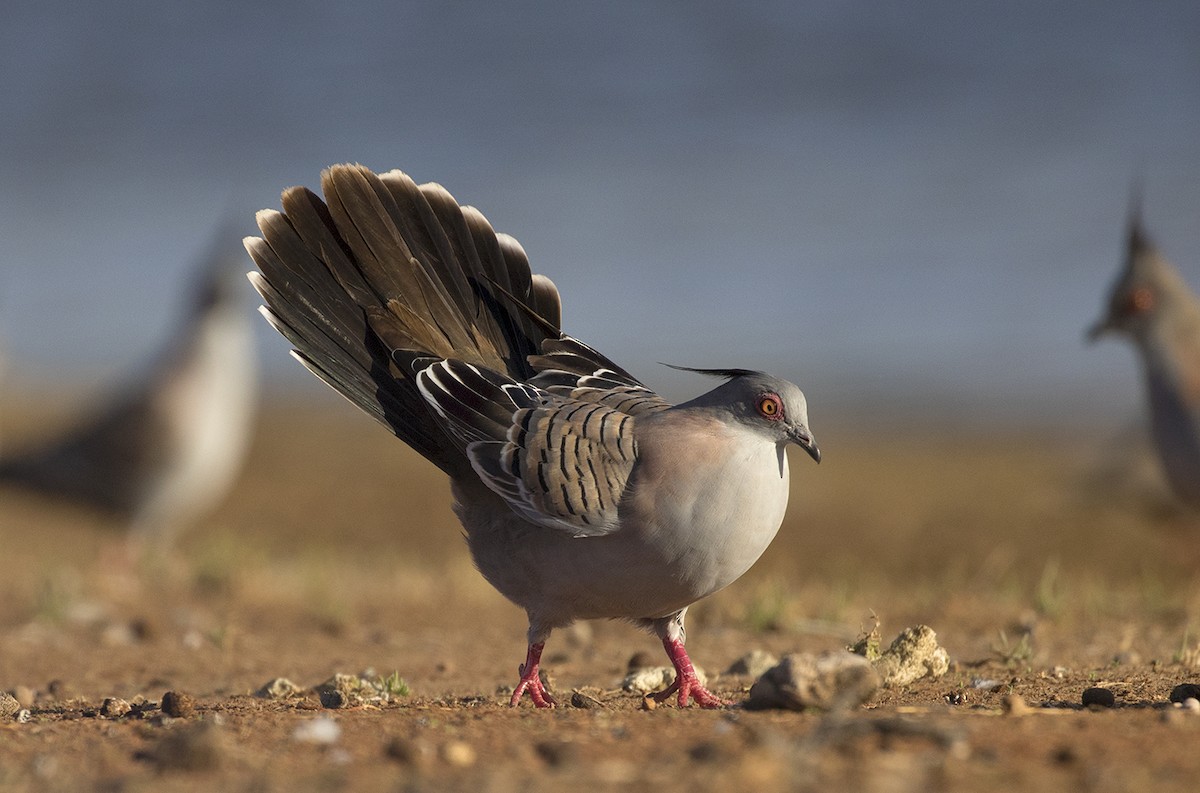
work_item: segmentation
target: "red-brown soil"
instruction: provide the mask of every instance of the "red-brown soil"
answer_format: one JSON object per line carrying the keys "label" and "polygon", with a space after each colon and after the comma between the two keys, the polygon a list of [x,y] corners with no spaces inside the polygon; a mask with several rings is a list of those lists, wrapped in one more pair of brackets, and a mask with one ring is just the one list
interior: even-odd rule
{"label": "red-brown soil", "polygon": [[[169,558],[130,563],[118,527],[94,515],[10,490],[0,490],[0,689],[33,698],[25,715],[0,718],[0,788],[7,790],[482,791],[593,789],[674,791],[723,790],[1194,790],[1200,778],[1200,715],[1167,701],[1175,684],[1199,681],[1200,521],[1175,512],[1104,464],[1104,448],[1060,432],[822,426],[823,465],[795,459],[792,506],[779,538],[758,566],[740,582],[692,609],[688,645],[695,662],[716,674],[752,647],[779,653],[841,648],[877,617],[885,640],[912,623],[931,624],[953,660],[946,677],[880,693],[851,714],[643,709],[641,698],[618,689],[634,652],[662,653],[653,638],[623,624],[605,623],[552,636],[544,661],[563,706],[548,712],[504,704],[524,652],[524,618],[471,569],[440,473],[332,396],[313,405],[268,403],[247,472],[221,509],[187,534]],[[315,692],[278,702],[253,696],[267,681],[284,676],[304,688],[363,669],[405,678],[411,693],[385,703],[326,709]],[[8,436],[40,432],[46,410],[8,408]],[[159,708],[167,690],[194,697],[194,710],[174,719]],[[722,674],[712,687],[730,700],[744,700],[750,680]],[[1110,688],[1117,705],[1089,711],[1080,704],[1084,688]],[[302,740],[317,719],[332,719],[338,735],[328,744]],[[107,697],[125,699],[134,709],[123,717],[100,714]],[[566,704],[579,689],[602,704],[585,710]],[[1015,693],[1029,708],[1024,714],[1004,711]]]}

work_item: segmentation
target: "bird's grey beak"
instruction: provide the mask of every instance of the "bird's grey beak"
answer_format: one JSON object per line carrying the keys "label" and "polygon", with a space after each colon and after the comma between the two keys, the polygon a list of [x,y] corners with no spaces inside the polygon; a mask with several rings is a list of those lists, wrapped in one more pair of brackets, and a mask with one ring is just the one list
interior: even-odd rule
{"label": "bird's grey beak", "polygon": [[1094,342],[1114,329],[1107,317],[1100,320],[1090,327],[1085,335],[1088,342]]}
{"label": "bird's grey beak", "polygon": [[821,462],[821,452],[811,433],[805,427],[801,426],[790,429],[789,438],[808,453],[818,464]]}

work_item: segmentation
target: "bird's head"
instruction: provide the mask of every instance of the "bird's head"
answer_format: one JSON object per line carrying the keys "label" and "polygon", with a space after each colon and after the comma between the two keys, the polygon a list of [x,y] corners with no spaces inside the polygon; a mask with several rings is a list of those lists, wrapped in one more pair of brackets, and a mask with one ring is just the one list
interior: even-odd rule
{"label": "bird's head", "polygon": [[718,407],[728,411],[737,422],[750,428],[778,444],[794,443],[802,448],[819,464],[821,452],[808,426],[808,413],[805,395],[796,384],[757,371],[738,369],[695,369],[684,367],[673,368],[726,378],[726,382],[688,404],[699,406]]}
{"label": "bird's head", "polygon": [[1189,299],[1190,291],[1177,271],[1160,253],[1148,237],[1142,225],[1139,213],[1135,210],[1130,219],[1124,265],[1111,289],[1105,315],[1088,330],[1087,337],[1092,341],[1112,333],[1124,334],[1138,341],[1146,339],[1164,317],[1169,317],[1172,304]]}

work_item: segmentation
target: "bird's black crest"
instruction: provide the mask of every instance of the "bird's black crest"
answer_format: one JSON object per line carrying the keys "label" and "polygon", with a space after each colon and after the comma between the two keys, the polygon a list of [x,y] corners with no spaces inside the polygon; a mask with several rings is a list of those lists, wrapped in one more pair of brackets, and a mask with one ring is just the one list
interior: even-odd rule
{"label": "bird's black crest", "polygon": [[754,370],[740,369],[715,369],[695,368],[675,365],[659,362],[663,365],[676,370],[691,372],[713,377],[718,377],[726,379],[733,379],[739,377],[762,375],[763,373]]}

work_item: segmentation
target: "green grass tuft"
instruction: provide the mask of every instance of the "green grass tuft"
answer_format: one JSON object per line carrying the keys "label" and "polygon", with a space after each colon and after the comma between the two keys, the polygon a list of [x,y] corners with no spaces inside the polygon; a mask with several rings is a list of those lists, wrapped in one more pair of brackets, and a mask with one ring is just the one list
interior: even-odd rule
{"label": "green grass tuft", "polygon": [[401,678],[398,671],[394,671],[392,674],[386,677],[380,677],[377,681],[375,687],[380,691],[390,697],[406,697],[410,695],[411,691],[409,686],[405,680]]}
{"label": "green grass tuft", "polygon": [[1027,664],[1032,657],[1033,651],[1029,634],[1025,632],[1017,642],[1011,642],[1004,631],[1000,630],[998,634],[998,640],[992,646],[992,651],[997,660],[1009,668],[1013,668]]}

